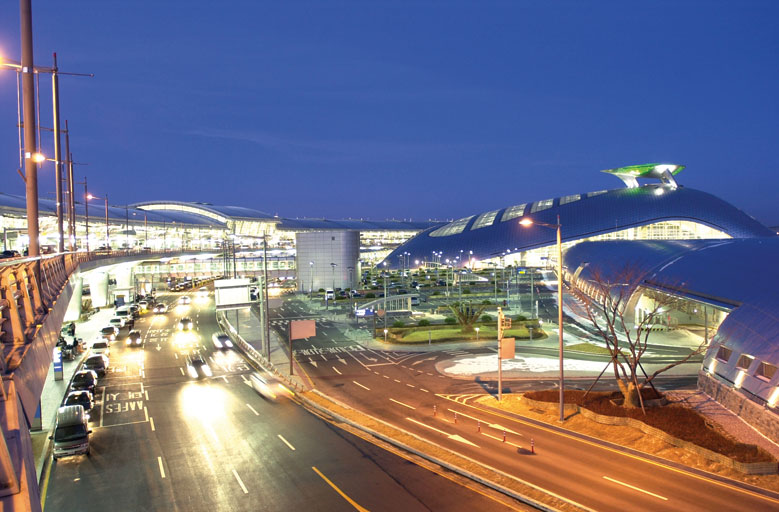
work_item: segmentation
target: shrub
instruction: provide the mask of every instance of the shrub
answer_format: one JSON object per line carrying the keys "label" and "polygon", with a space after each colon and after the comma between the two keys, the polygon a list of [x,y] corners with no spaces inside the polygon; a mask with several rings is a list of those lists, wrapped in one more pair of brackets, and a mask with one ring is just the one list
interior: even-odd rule
{"label": "shrub", "polygon": [[527,317],[523,315],[518,315],[515,319],[515,321],[519,322],[526,321],[527,319]]}
{"label": "shrub", "polygon": [[370,293],[366,293],[365,298],[367,298],[371,299],[375,298],[375,295],[376,294],[368,292]]}
{"label": "shrub", "polygon": [[439,295],[442,293],[438,291],[434,291],[430,294],[434,296]]}
{"label": "shrub", "polygon": [[457,323],[457,322],[456,318],[452,317],[446,317],[444,320],[445,324],[449,325],[453,325]]}
{"label": "shrub", "polygon": [[325,289],[323,288],[321,288],[317,291],[320,293],[324,293],[325,291]]}
{"label": "shrub", "polygon": [[418,321],[418,326],[423,327],[430,326],[431,322],[427,319],[422,319]]}
{"label": "shrub", "polygon": [[405,323],[399,320],[397,320],[393,322],[392,327],[395,328],[400,328],[405,327]]}
{"label": "shrub", "polygon": [[481,317],[481,321],[484,323],[490,323],[494,322],[493,318],[489,315],[486,315],[486,314]]}
{"label": "shrub", "polygon": [[468,288],[466,288],[462,290],[462,294],[464,295],[467,294],[471,294],[471,290]]}
{"label": "shrub", "polygon": [[492,303],[493,302],[487,299],[486,299],[481,302],[482,305],[491,305]]}

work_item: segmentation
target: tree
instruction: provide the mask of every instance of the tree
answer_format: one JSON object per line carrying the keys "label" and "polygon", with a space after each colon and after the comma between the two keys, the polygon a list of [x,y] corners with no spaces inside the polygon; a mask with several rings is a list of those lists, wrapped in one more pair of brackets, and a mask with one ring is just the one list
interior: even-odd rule
{"label": "tree", "polygon": [[[674,285],[653,283],[652,287],[646,286],[644,273],[635,267],[627,266],[614,272],[606,272],[594,266],[589,269],[587,279],[577,278],[571,281],[571,293],[579,300],[596,336],[604,342],[610,354],[610,360],[603,372],[611,366],[623,399],[623,406],[629,408],[644,407],[641,390],[647,386],[654,388],[652,381],[659,375],[703,352],[705,348],[705,341],[688,355],[655,371],[651,375],[647,374],[641,362],[642,358],[647,353],[649,335],[656,326],[662,324],[663,315],[667,312],[678,308],[683,300],[663,290],[674,290]],[[632,314],[639,299],[641,304],[640,313]],[[590,388],[599,380],[600,376]]]}
{"label": "tree", "polygon": [[487,307],[486,305],[477,305],[475,306],[469,303],[464,303],[456,302],[448,305],[449,308],[452,312],[461,328],[461,333],[467,333],[474,332],[474,325],[478,320]]}

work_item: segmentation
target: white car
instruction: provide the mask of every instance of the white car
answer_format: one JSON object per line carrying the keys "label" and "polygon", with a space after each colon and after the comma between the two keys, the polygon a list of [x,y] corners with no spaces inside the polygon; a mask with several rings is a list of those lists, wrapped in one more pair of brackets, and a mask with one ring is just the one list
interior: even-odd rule
{"label": "white car", "polygon": [[221,333],[214,333],[212,336],[212,341],[216,349],[225,349],[232,348],[233,344],[229,336],[225,334]]}
{"label": "white car", "polygon": [[181,296],[179,299],[179,304],[183,305],[187,305],[191,304],[191,299],[190,297],[185,295],[186,296]]}
{"label": "white car", "polygon": [[94,340],[92,344],[90,353],[93,355],[98,354],[104,354],[105,356],[109,356],[110,350],[109,342],[103,338],[99,338]]}
{"label": "white car", "polygon": [[126,320],[120,317],[114,317],[109,320],[109,324],[114,326],[120,329],[125,326],[126,322]]}
{"label": "white car", "polygon": [[292,392],[277,380],[269,375],[265,374],[263,375],[255,372],[250,375],[250,383],[253,389],[264,398],[270,400],[275,401],[280,397],[284,396],[288,397],[292,395]]}

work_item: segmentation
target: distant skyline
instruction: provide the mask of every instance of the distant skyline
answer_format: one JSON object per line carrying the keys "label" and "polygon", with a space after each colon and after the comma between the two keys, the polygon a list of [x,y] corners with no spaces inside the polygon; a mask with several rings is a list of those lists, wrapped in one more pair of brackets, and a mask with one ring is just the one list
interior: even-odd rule
{"label": "distant skyline", "polygon": [[[623,186],[619,180],[597,171],[626,165],[659,162],[686,165],[677,182],[723,198],[770,227],[779,225],[777,158],[779,67],[778,1],[541,2],[267,1],[74,1],[32,0],[35,64],[48,67],[56,50],[61,71],[95,73],[95,78],[60,77],[62,119],[69,119],[73,151],[78,181],[87,175],[91,191],[116,205],[151,200],[197,201],[253,208],[284,217],[451,219],[531,201]],[[0,192],[25,194],[19,175],[15,71],[0,69]],[[0,55],[20,60],[18,1],[0,5]],[[40,75],[41,125],[52,126],[50,76]],[[51,197],[54,189],[52,163],[39,170],[40,197]],[[42,146],[48,157],[53,155],[51,133],[43,131]]]}

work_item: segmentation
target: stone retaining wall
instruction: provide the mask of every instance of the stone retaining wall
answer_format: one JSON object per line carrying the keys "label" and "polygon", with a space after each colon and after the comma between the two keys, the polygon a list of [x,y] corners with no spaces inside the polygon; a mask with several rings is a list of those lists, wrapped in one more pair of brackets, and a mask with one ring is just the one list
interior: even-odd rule
{"label": "stone retaining wall", "polygon": [[[601,424],[624,426],[628,426],[638,429],[645,433],[661,439],[666,442],[702,456],[707,459],[715,461],[746,474],[776,474],[779,470],[779,464],[775,462],[743,463],[689,442],[674,437],[661,430],[652,427],[641,421],[626,417],[607,416],[598,414],[574,404],[565,404],[565,410],[566,416],[569,412],[578,412],[586,418]],[[532,400],[523,395],[522,399],[531,407],[546,410],[555,410],[559,409],[559,404]]]}
{"label": "stone retaining wall", "polygon": [[698,376],[698,388],[726,408],[738,416],[751,426],[770,439],[775,440],[779,439],[779,416],[776,412],[749,399],[739,391],[715,379],[705,372],[701,371]]}

